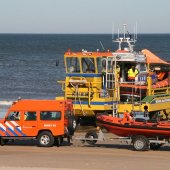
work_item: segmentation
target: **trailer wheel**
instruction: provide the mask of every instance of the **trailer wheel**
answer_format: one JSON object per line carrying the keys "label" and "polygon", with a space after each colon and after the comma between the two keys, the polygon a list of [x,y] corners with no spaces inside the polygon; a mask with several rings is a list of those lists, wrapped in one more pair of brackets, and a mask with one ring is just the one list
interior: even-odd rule
{"label": "trailer wheel", "polygon": [[133,146],[136,151],[145,151],[149,149],[149,141],[145,136],[139,135],[140,136],[136,136],[133,141]]}
{"label": "trailer wheel", "polygon": [[38,145],[41,147],[49,147],[53,146],[54,142],[54,138],[52,134],[51,133],[47,131],[45,131],[41,132],[38,136]]}
{"label": "trailer wheel", "polygon": [[154,143],[150,143],[150,149],[154,150],[158,150],[162,145],[163,144]]}
{"label": "trailer wheel", "polygon": [[97,141],[98,140],[94,140],[93,139],[97,139],[98,137],[97,133],[94,131],[89,131],[91,132],[87,132],[87,135],[86,133],[85,138],[87,138],[92,139],[92,140],[86,140],[87,143],[91,145],[94,145]]}

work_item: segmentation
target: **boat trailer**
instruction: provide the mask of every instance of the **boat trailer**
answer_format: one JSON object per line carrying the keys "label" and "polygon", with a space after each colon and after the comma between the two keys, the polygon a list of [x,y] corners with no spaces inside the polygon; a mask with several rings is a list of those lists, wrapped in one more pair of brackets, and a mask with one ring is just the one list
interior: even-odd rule
{"label": "boat trailer", "polygon": [[[170,138],[160,138],[156,136],[157,137],[149,138],[145,137],[147,136],[141,135],[139,133],[139,135],[124,137],[116,137],[110,138],[108,139],[113,141],[115,140],[119,140],[119,142],[123,144],[127,144],[133,147],[134,150],[139,151],[148,151],[149,149],[154,150],[158,150],[162,145],[170,143]],[[73,142],[74,140],[81,141],[82,144],[86,143],[90,145],[95,145],[98,141],[102,142],[106,141],[105,135],[102,131],[101,129],[97,131],[90,131],[85,134],[85,136],[78,136],[73,137]]]}

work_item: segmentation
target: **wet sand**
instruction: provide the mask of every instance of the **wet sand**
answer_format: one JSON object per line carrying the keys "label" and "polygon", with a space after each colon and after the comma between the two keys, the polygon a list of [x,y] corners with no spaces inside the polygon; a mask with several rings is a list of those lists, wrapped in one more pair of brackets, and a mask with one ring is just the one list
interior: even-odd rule
{"label": "wet sand", "polygon": [[[121,169],[149,170],[153,169],[157,170],[161,169],[168,170],[170,169],[170,146],[165,146],[161,147],[159,151],[149,151],[141,152],[133,151],[132,147],[126,144],[122,144],[117,140],[110,140],[106,139],[106,141],[98,142],[95,146],[91,146],[87,144],[83,144],[79,141],[75,141],[70,145],[66,142],[64,142],[63,146],[58,147],[54,146],[55,147],[45,148],[37,147],[35,142],[32,141],[28,142],[25,141],[21,142],[10,143],[6,145],[0,147],[0,170],[21,170],[19,169],[32,170],[36,169],[39,170],[51,169],[70,170],[85,169],[92,170],[96,169],[101,170]],[[107,137],[109,138],[109,134]]]}

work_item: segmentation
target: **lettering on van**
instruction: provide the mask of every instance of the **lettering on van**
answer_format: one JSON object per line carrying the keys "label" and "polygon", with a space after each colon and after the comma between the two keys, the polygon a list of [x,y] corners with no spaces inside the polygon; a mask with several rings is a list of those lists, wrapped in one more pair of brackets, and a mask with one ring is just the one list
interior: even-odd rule
{"label": "lettering on van", "polygon": [[44,124],[44,127],[56,127],[56,124]]}

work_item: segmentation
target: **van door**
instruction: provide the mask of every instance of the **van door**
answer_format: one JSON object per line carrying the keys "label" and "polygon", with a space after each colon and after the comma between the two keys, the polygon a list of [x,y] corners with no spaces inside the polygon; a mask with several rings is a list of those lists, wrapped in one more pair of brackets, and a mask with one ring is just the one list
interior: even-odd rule
{"label": "van door", "polygon": [[62,116],[62,112],[60,111],[41,111],[40,113],[40,117],[39,126],[38,124],[39,129],[43,129],[50,130],[54,136],[63,135],[64,133],[64,121]]}
{"label": "van door", "polygon": [[26,137],[27,136],[37,136],[37,130],[38,132],[37,127],[37,112],[35,111],[25,111],[24,114],[22,125],[22,130]]}

